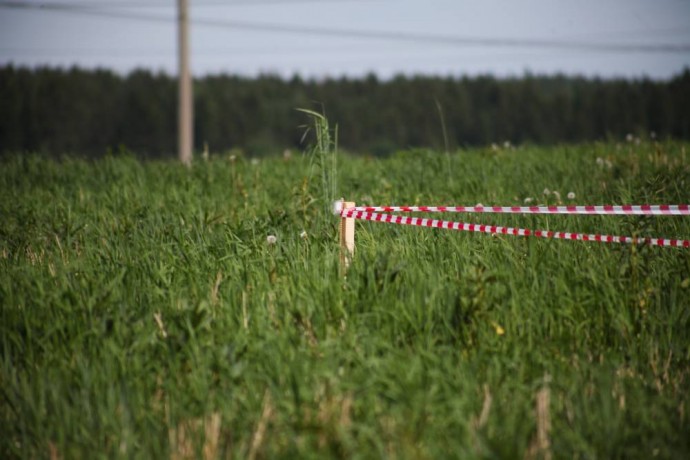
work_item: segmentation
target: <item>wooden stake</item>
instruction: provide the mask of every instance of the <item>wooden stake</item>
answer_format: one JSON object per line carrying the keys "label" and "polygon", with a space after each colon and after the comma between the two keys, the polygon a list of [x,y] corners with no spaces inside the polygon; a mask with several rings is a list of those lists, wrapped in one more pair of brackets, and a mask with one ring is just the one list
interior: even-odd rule
{"label": "wooden stake", "polygon": [[[355,218],[347,218],[341,217],[340,228],[340,263],[344,274],[346,272],[352,260],[355,248]],[[349,208],[356,206],[354,202],[341,201],[343,210]]]}

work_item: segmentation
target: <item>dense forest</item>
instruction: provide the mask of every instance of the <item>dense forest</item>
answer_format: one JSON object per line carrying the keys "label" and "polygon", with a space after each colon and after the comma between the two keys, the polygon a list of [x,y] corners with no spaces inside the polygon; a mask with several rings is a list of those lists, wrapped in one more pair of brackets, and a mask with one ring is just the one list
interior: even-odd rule
{"label": "dense forest", "polygon": [[[378,78],[307,80],[297,77],[287,80],[268,75],[253,79],[223,75],[194,80],[195,148],[200,151],[206,144],[211,152],[241,149],[250,155],[264,155],[301,147],[306,117],[295,108],[308,108],[325,112],[331,122],[338,125],[340,146],[357,153],[384,155],[396,149],[412,147],[455,148],[503,142],[545,144],[624,138],[627,134],[690,139],[690,69],[667,81],[590,79],[560,76],[530,76],[502,80],[488,76],[457,78],[399,77],[381,82]],[[106,70],[54,69],[30,69],[7,66],[0,68],[0,152],[38,152],[97,156],[126,149],[147,157],[173,156],[176,151],[177,97],[176,78],[140,70],[123,77]]]}

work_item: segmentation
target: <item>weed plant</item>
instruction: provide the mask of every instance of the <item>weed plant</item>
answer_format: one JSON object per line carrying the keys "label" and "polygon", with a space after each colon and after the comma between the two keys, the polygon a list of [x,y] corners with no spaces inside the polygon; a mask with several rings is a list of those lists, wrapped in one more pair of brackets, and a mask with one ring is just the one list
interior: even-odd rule
{"label": "weed plant", "polygon": [[[690,165],[686,157],[687,144],[662,142],[469,150],[446,154],[423,150],[401,152],[387,159],[340,156],[338,169],[328,126],[323,124],[314,155],[254,161],[233,155],[215,155],[188,168],[173,161],[141,162],[125,155],[92,162],[67,157],[55,162],[30,154],[5,156],[0,162],[0,458],[640,458],[686,458],[690,457],[690,253],[687,249],[626,246],[475,234],[357,222],[357,252],[345,279],[339,275],[336,217],[327,212],[328,200],[342,196],[359,204],[514,205],[525,203],[623,204],[690,203]],[[452,219],[545,229],[690,239],[688,217],[530,216],[454,215]]]}

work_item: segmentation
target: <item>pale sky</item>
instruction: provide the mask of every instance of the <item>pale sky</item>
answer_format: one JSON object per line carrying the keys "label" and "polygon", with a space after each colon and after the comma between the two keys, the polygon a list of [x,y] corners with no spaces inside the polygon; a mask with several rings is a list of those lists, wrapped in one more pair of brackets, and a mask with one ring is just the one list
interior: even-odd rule
{"label": "pale sky", "polygon": [[[359,77],[371,72],[384,79],[397,74],[455,76],[490,74],[500,77],[560,73],[588,76],[667,79],[690,67],[690,0],[283,0],[190,0],[191,66],[195,76],[224,73],[251,76],[267,73],[288,77],[297,74],[308,78]],[[0,0],[0,65],[102,67],[124,74],[138,68],[177,74],[176,0]]]}

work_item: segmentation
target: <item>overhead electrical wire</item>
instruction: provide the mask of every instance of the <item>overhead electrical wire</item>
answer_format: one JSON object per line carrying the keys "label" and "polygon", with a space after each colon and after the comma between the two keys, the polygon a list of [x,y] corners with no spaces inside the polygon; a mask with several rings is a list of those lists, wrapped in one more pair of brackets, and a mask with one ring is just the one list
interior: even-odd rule
{"label": "overhead electrical wire", "polygon": [[[380,31],[321,27],[305,25],[291,25],[275,23],[213,19],[208,18],[192,18],[192,24],[232,30],[242,30],[337,38],[378,40],[434,44],[438,45],[513,48],[529,48],[574,50],[594,52],[637,53],[690,53],[690,44],[652,43],[654,44],[597,42],[548,39],[502,38],[460,36],[406,32]],[[15,1],[0,2],[0,7],[23,9],[36,9],[60,12],[65,12],[104,17],[164,23],[175,22],[176,18],[144,13],[87,8],[71,3],[53,3],[41,5]]]}
{"label": "overhead electrical wire", "polygon": [[[98,2],[90,1],[70,1],[72,2],[53,1],[43,2],[45,1],[23,2],[12,0],[0,1],[0,6],[6,6],[20,8],[30,8],[51,9],[55,7],[64,7],[95,10],[95,9],[108,10],[123,8],[131,9],[134,8],[138,9],[141,8],[147,9],[152,8],[165,8],[172,9],[176,8],[176,3],[169,1],[152,2],[127,0],[123,1]],[[199,1],[197,0],[190,6],[195,7],[232,7],[265,6],[293,5],[302,3],[311,4],[361,3],[371,3],[385,1],[389,0],[233,0],[229,1],[225,0],[209,0]]]}

